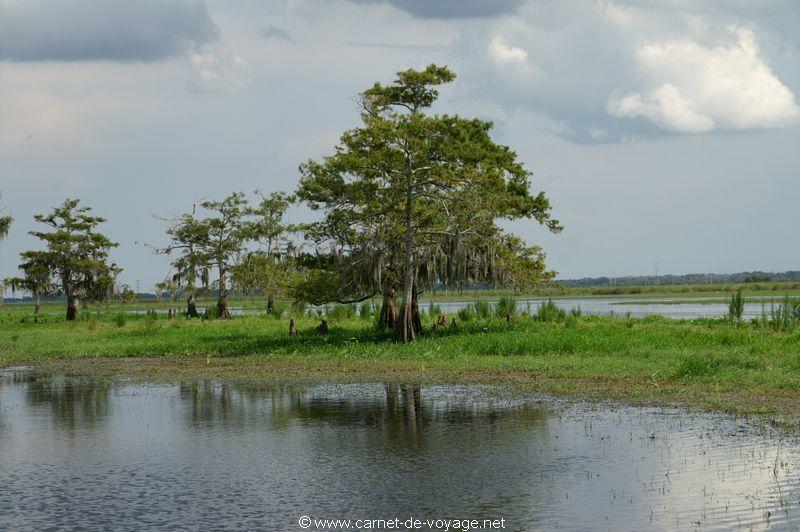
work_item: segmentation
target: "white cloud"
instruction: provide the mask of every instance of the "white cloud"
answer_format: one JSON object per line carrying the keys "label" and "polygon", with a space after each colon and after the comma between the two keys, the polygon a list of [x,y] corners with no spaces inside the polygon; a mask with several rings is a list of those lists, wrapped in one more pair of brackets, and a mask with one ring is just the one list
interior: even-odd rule
{"label": "white cloud", "polygon": [[730,31],[736,35],[736,42],[710,47],[686,40],[650,43],[640,47],[635,57],[649,87],[639,92],[631,92],[621,97],[614,95],[608,100],[607,110],[610,114],[624,118],[645,117],[662,128],[681,132],[696,133],[714,130],[739,130],[781,127],[796,122],[800,117],[800,111],[792,93],[775,75],[761,56],[754,34],[751,30],[731,27]]}
{"label": "white cloud", "polygon": [[608,111],[618,117],[629,118],[644,116],[662,128],[679,132],[694,133],[701,133],[711,131],[714,127],[714,120],[710,117],[696,112],[692,103],[685,98],[678,87],[670,84],[665,84],[653,90],[644,97],[638,93],[631,93],[621,98],[613,98],[609,100]]}
{"label": "white cloud", "polygon": [[243,89],[250,85],[251,80],[247,74],[247,62],[235,53],[226,54],[191,52],[188,56],[189,61],[195,72],[195,78],[190,84],[190,88],[202,92],[225,91],[231,92]]}
{"label": "white cloud", "polygon": [[488,49],[489,54],[497,63],[518,63],[526,61],[528,54],[524,49],[506,44],[505,40],[501,36],[496,36],[490,43]]}

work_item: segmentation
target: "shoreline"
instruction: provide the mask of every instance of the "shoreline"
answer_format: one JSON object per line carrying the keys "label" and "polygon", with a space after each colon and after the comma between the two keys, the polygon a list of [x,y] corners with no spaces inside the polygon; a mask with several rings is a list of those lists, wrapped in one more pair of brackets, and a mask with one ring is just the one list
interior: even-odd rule
{"label": "shoreline", "polygon": [[318,360],[300,356],[296,357],[245,356],[239,357],[211,357],[200,355],[174,357],[101,357],[61,359],[0,361],[0,369],[29,368],[47,374],[94,377],[138,383],[172,383],[184,380],[208,379],[266,383],[290,383],[297,384],[399,382],[433,385],[481,385],[506,386],[515,393],[548,395],[561,399],[619,403],[636,407],[677,407],[731,415],[766,417],[768,421],[795,428],[800,422],[800,391],[744,390],[718,384],[657,382],[642,375],[633,375],[622,378],[597,377],[593,378],[566,377],[558,378],[520,370],[486,371],[408,360],[386,361]]}

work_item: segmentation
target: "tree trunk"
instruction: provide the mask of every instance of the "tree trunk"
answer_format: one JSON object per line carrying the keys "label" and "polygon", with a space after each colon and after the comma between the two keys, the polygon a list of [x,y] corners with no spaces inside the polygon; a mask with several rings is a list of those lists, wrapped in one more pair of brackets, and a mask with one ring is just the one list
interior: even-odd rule
{"label": "tree trunk", "polygon": [[186,312],[188,317],[193,317],[195,318],[199,316],[196,305],[194,293],[192,289],[187,299],[187,310]]}
{"label": "tree trunk", "polygon": [[74,321],[78,314],[78,298],[68,292],[67,297],[67,313],[66,317],[67,321]]}
{"label": "tree trunk", "polygon": [[219,296],[217,299],[217,317],[224,320],[230,319],[231,315],[230,311],[228,309],[228,290],[227,281],[228,273],[223,265],[219,264]]}
{"label": "tree trunk", "polygon": [[403,301],[399,318],[395,325],[395,341],[405,343],[415,340],[415,334],[413,322],[413,303],[412,305],[414,282],[414,259],[413,255],[414,249],[413,206],[413,191],[411,187],[411,176],[409,175],[408,179],[409,181],[406,193],[406,222],[404,242],[405,254],[404,260]]}
{"label": "tree trunk", "polygon": [[398,312],[394,297],[394,291],[393,290],[384,294],[378,322],[381,330],[393,330],[398,317]]}
{"label": "tree trunk", "polygon": [[221,319],[230,319],[231,316],[227,306],[227,294],[226,277],[227,273],[224,266],[220,264],[219,267],[219,291],[217,307],[217,317]]}
{"label": "tree trunk", "polygon": [[38,323],[38,319],[40,311],[40,295],[37,291],[35,295],[36,301],[35,300],[34,319],[34,323]]}
{"label": "tree trunk", "polygon": [[270,294],[268,297],[267,304],[267,312],[271,314],[274,312],[275,308],[275,301],[273,295]]}
{"label": "tree trunk", "polygon": [[413,291],[412,302],[412,324],[415,336],[420,336],[422,332],[421,320],[418,303],[417,291],[415,287]]}

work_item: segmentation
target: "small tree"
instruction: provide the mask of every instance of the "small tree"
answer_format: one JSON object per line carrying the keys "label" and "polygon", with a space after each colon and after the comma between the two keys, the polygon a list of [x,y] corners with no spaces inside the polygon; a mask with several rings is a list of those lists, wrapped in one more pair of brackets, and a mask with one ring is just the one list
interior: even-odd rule
{"label": "small tree", "polygon": [[[8,235],[13,218],[10,216],[0,216],[0,240],[2,240]],[[3,196],[0,194],[0,198]]]}
{"label": "small tree", "polygon": [[196,217],[196,210],[193,206],[192,212],[181,215],[178,219],[172,221],[166,232],[170,239],[170,243],[164,248],[153,248],[156,253],[170,256],[176,255],[171,264],[176,273],[169,280],[175,288],[179,287],[183,289],[186,299],[186,314],[190,317],[198,317],[196,302],[196,282],[199,275],[206,286],[208,280],[205,256],[201,252],[200,246],[206,237],[206,228]]}
{"label": "small tree", "polygon": [[217,268],[218,274],[217,285],[218,289],[217,316],[226,319],[230,318],[230,313],[227,306],[228,282],[228,275],[238,256],[243,252],[248,241],[252,240],[256,234],[254,225],[250,217],[252,212],[243,193],[237,191],[221,201],[204,201],[200,205],[213,215],[199,221],[200,229],[199,250],[206,264]]}
{"label": "small tree", "polygon": [[730,297],[728,315],[731,322],[737,324],[741,323],[744,311],[744,297],[741,289],[740,289]]}
{"label": "small tree", "polygon": [[46,270],[53,283],[67,299],[67,308],[66,319],[71,321],[77,317],[79,299],[99,300],[108,297],[113,290],[114,281],[121,269],[109,261],[109,250],[119,245],[95,230],[106,219],[90,215],[91,208],[82,206],[78,199],[67,199],[61,206],[57,207],[48,215],[36,215],[33,219],[51,228],[48,232],[31,231],[30,234],[42,240],[46,246],[45,251],[27,251],[22,253],[23,265],[30,263]]}
{"label": "small tree", "polygon": [[137,297],[137,293],[127,284],[123,284],[122,286],[116,295],[119,300],[122,304],[126,304],[130,302],[135,301]]}
{"label": "small tree", "polygon": [[284,219],[288,209],[295,201],[295,197],[282,192],[273,192],[268,195],[255,191],[261,198],[258,206],[252,209],[252,238],[259,243],[261,248],[256,253],[248,253],[235,269],[234,277],[240,288],[260,291],[267,295],[267,311],[274,312],[274,296],[285,292],[292,276],[294,247],[287,238],[289,232],[294,231],[294,227],[286,223]]}
{"label": "small tree", "polygon": [[53,284],[48,265],[34,258],[21,263],[19,268],[23,273],[22,277],[9,278],[4,280],[4,284],[12,289],[12,293],[22,290],[30,292],[35,301],[34,318],[34,322],[38,322],[38,318],[40,311],[40,302],[41,298],[59,292]]}

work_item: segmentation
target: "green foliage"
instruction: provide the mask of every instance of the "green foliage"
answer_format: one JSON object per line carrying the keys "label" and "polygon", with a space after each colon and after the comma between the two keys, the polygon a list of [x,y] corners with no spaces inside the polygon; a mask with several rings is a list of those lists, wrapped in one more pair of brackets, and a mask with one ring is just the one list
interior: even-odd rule
{"label": "green foliage", "polygon": [[369,321],[372,317],[373,310],[371,302],[365,301],[360,305],[359,310],[359,318],[364,321]]}
{"label": "green foliage", "polygon": [[112,320],[117,327],[121,328],[125,326],[127,322],[128,318],[127,314],[123,312],[120,312],[115,314]]}
{"label": "green foliage", "polygon": [[48,227],[49,231],[31,231],[30,234],[40,239],[45,245],[45,250],[37,251],[26,251],[20,254],[23,261],[21,267],[26,274],[36,271],[38,288],[48,286],[61,291],[68,299],[67,319],[75,319],[73,311],[77,313],[76,298],[95,300],[108,299],[113,291],[114,281],[121,269],[107,259],[110,249],[119,245],[96,230],[98,225],[105,222],[104,218],[89,215],[92,208],[81,206],[78,199],[68,199],[62,205],[57,207],[48,215],[35,215],[34,219]]}
{"label": "green foliage", "polygon": [[461,322],[465,323],[471,321],[475,316],[472,306],[467,306],[459,309],[457,313],[458,318]]}
{"label": "green foliage", "polygon": [[671,373],[670,378],[677,380],[689,380],[700,379],[710,377],[717,373],[720,366],[720,360],[710,360],[705,357],[694,355],[686,355],[680,362]]}
{"label": "green foliage", "polygon": [[432,301],[430,303],[429,301],[428,315],[431,319],[435,320],[438,316],[444,314],[440,306]]}
{"label": "green foliage", "polygon": [[[13,219],[11,216],[0,216],[0,240],[2,240],[8,235]],[[0,194],[0,198],[3,196]]]}
{"label": "green foliage", "polygon": [[[550,204],[544,193],[531,194],[530,174],[510,148],[495,143],[491,137],[492,123],[478,119],[465,119],[455,115],[437,115],[426,112],[438,96],[437,86],[452,81],[456,75],[445,67],[430,65],[426,69],[399,72],[394,82],[385,86],[378,83],[361,94],[362,124],[343,133],[335,153],[321,161],[310,161],[300,166],[301,180],[297,195],[314,210],[324,211],[321,221],[305,226],[306,234],[314,240],[336,243],[331,258],[338,282],[328,302],[402,288],[401,294],[408,301],[414,289],[426,289],[439,281],[450,287],[482,282],[523,286],[547,276],[540,248],[526,246],[519,238],[505,234],[497,222],[502,219],[531,218],[557,233],[562,226],[550,216]],[[397,339],[404,341],[414,338],[408,314],[398,329]]]}
{"label": "green foliage", "polygon": [[741,323],[744,310],[744,299],[741,288],[736,293],[731,296],[728,309],[728,317],[730,321],[739,324]]}
{"label": "green foliage", "polygon": [[543,322],[558,322],[563,321],[566,317],[566,311],[558,307],[552,299],[549,299],[540,303],[537,309],[536,320]]}
{"label": "green foliage", "polygon": [[490,303],[486,301],[482,300],[475,300],[471,306],[471,310],[475,317],[479,319],[485,319],[489,318],[492,314],[492,308]]}
{"label": "green foliage", "polygon": [[571,308],[569,312],[571,316],[577,318],[582,316],[583,314],[582,310],[580,305]]}
{"label": "green foliage", "polygon": [[340,291],[340,277],[333,271],[321,269],[315,269],[306,271],[298,276],[295,281],[290,290],[291,296],[296,300],[300,300],[305,301],[314,305],[321,305],[329,302],[338,300]]}
{"label": "green foliage", "polygon": [[220,317],[217,307],[213,305],[208,305],[205,309],[203,318],[210,320],[214,320]]}
{"label": "green foliage", "polygon": [[282,303],[275,303],[273,312],[267,315],[277,320],[279,320],[283,318],[287,312],[288,308],[286,304]]}
{"label": "green foliage", "polygon": [[294,317],[301,317],[305,315],[307,310],[307,303],[303,300],[294,300],[290,308],[290,315]]}
{"label": "green foliage", "polygon": [[326,318],[333,322],[342,322],[346,320],[350,320],[355,318],[357,313],[357,308],[355,304],[333,304],[335,305],[326,306],[325,314]]}
{"label": "green foliage", "polygon": [[495,310],[496,316],[501,317],[512,316],[516,315],[517,311],[517,304],[515,299],[509,296],[505,296],[500,298],[496,305]]}

